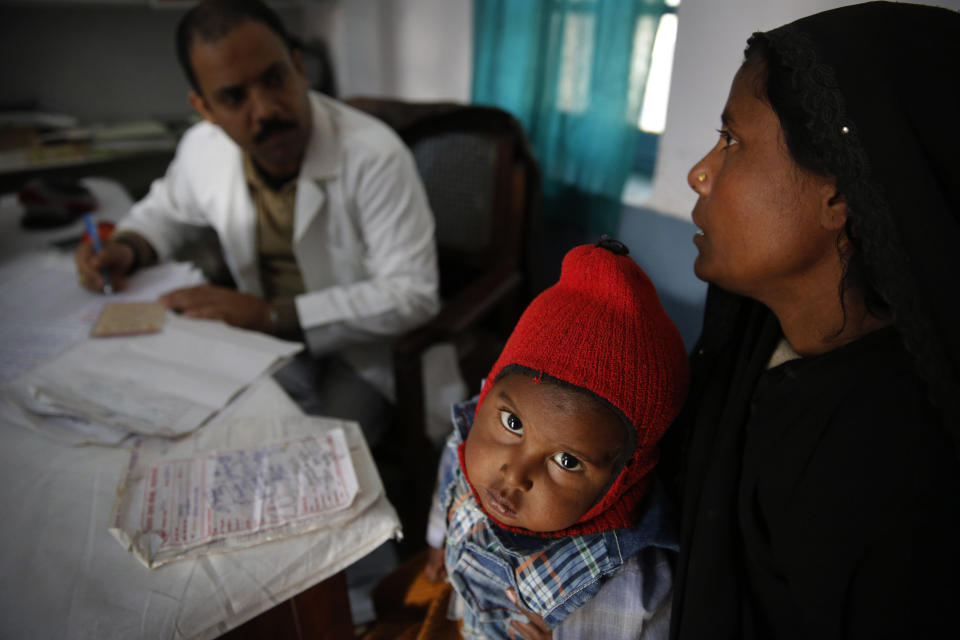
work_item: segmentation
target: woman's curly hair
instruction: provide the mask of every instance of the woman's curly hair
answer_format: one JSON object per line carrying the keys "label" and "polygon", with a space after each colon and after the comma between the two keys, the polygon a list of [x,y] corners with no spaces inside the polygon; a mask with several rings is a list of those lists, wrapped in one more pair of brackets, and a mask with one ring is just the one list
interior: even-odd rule
{"label": "woman's curly hair", "polygon": [[932,401],[939,408],[960,453],[960,385],[935,331],[933,311],[921,297],[916,283],[911,278],[910,260],[894,221],[894,213],[871,171],[870,162],[859,139],[856,123],[847,114],[842,93],[830,66],[820,63],[816,49],[804,33],[789,25],[773,32],[752,34],[745,52],[746,64],[760,64],[763,70],[757,96],[767,101],[779,118],[789,152],[800,167],[815,174],[836,179],[837,193],[845,198],[847,206],[846,236],[837,242],[844,269],[838,292],[846,321],[845,295],[850,292],[861,299],[869,313],[893,323],[914,360],[918,372],[925,381]]}
{"label": "woman's curly hair", "polygon": [[[842,145],[833,145],[828,130],[811,113],[829,114],[828,119],[842,120],[841,107],[831,89],[828,70],[814,67],[806,72],[788,66],[781,55],[765,38],[756,35],[749,40],[745,55],[748,64],[760,63],[763,95],[758,96],[768,102],[778,116],[791,157],[802,168],[814,174],[837,179],[838,195],[847,197],[847,189],[852,181],[860,177],[861,170],[853,154],[841,152]],[[841,236],[837,248],[844,268],[838,294],[846,318],[845,298],[849,291],[861,298],[869,313],[880,318],[889,318],[890,306],[875,284],[877,277],[865,260],[858,225],[857,204],[848,200],[849,213],[845,226],[846,242]]]}

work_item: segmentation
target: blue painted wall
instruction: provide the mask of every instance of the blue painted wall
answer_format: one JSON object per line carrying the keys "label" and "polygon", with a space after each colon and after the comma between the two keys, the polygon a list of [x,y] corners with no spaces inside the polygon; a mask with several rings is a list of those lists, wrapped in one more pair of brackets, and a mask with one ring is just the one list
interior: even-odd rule
{"label": "blue painted wall", "polygon": [[624,207],[619,224],[618,239],[630,248],[630,254],[650,277],[656,287],[664,308],[678,327],[689,350],[698,338],[702,323],[702,315],[707,284],[697,279],[693,272],[693,263],[698,251],[691,241],[697,229],[691,222],[658,213],[648,209]]}
{"label": "blue painted wall", "polygon": [[[693,263],[697,253],[692,241],[696,228],[691,222],[662,214],[649,209],[624,206],[615,237],[629,247],[631,255],[650,277],[656,287],[665,310],[678,327],[688,349],[692,348],[700,332],[707,285],[696,278],[693,272]],[[562,258],[569,249],[580,244],[597,242],[599,232],[585,230],[574,222],[547,213],[541,217],[535,240],[536,271],[533,275],[536,292],[553,284],[559,277]],[[557,206],[548,201],[545,206]]]}

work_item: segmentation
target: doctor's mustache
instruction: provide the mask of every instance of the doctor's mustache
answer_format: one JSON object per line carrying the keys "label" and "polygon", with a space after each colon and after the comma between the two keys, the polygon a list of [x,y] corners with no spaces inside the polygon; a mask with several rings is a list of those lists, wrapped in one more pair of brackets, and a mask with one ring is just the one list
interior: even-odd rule
{"label": "doctor's mustache", "polygon": [[297,123],[291,120],[277,119],[262,120],[260,130],[254,135],[254,143],[258,144],[263,142],[272,135],[297,128]]}

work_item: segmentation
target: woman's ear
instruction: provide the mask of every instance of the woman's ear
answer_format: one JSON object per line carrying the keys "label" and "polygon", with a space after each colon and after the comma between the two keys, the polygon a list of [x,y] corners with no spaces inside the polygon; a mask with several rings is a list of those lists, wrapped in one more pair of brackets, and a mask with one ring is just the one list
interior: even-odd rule
{"label": "woman's ear", "polygon": [[823,227],[829,230],[836,231],[844,228],[847,218],[847,205],[845,197],[833,188],[830,193],[826,198],[821,211],[820,221]]}

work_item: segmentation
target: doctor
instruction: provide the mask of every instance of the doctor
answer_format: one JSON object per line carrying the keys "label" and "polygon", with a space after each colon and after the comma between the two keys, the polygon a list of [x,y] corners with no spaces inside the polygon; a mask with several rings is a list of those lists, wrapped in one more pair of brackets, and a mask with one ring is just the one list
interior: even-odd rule
{"label": "doctor", "polygon": [[160,298],[168,307],[190,317],[220,319],[234,326],[305,340],[313,357],[287,372],[286,383],[307,388],[322,413],[360,420],[372,444],[378,439],[367,415],[392,395],[387,339],[423,323],[439,310],[433,217],[410,153],[396,135],[383,124],[347,106],[309,90],[303,59],[277,15],[257,0],[207,0],[184,15],[177,32],[178,57],[191,86],[189,101],[204,120],[186,132],[166,173],[134,207],[99,255],[83,244],[75,254],[79,282],[90,290],[103,291],[102,269],[109,272],[116,287],[133,271],[167,258],[202,226],[216,230],[237,290],[205,285],[173,291]]}

